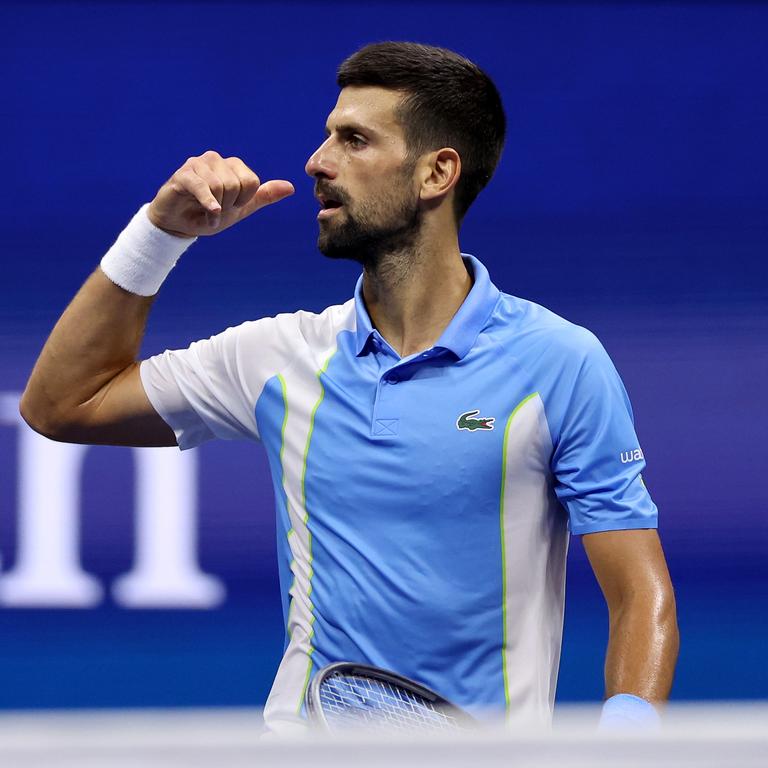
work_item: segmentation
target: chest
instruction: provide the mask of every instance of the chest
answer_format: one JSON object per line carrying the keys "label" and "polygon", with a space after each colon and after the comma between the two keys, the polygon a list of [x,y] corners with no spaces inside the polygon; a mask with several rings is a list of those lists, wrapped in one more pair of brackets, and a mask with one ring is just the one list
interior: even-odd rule
{"label": "chest", "polygon": [[279,392],[285,407],[265,410],[261,430],[267,445],[273,445],[286,476],[334,504],[373,507],[407,504],[409,509],[437,507],[464,510],[469,506],[497,507],[504,461],[510,461],[505,445],[515,444],[516,459],[547,473],[549,456],[542,453],[541,421],[511,419],[518,405],[533,394],[534,385],[512,359],[505,361],[489,351],[458,360],[447,354],[421,355],[405,361],[369,356],[362,358],[338,351],[321,371],[298,364],[282,375]]}

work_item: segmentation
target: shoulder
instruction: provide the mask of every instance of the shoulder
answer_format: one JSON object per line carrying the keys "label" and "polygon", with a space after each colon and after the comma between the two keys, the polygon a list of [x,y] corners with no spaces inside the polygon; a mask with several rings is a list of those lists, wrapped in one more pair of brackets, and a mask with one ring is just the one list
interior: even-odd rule
{"label": "shoulder", "polygon": [[492,321],[503,339],[519,352],[554,358],[561,364],[565,361],[578,364],[588,358],[605,354],[604,348],[595,334],[587,328],[570,321],[538,303],[502,292]]}
{"label": "shoulder", "polygon": [[303,338],[312,346],[327,346],[334,342],[340,332],[354,330],[356,325],[356,317],[354,299],[350,299],[343,304],[329,306],[320,313],[315,313],[302,310],[295,313],[292,316]]}
{"label": "shoulder", "polygon": [[284,347],[299,344],[314,347],[325,347],[332,343],[341,331],[355,329],[354,299],[350,299],[343,304],[329,306],[319,313],[303,310],[282,313],[245,322],[227,329],[223,334],[229,336],[236,344],[248,347],[255,344],[261,347],[265,345]]}

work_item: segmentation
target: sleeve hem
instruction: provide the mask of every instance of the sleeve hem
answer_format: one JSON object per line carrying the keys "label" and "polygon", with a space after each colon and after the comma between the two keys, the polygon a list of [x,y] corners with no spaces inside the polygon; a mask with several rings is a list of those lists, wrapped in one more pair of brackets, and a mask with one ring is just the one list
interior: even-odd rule
{"label": "sleeve hem", "polygon": [[183,431],[174,424],[172,418],[164,409],[159,401],[154,395],[154,390],[151,384],[149,371],[145,368],[150,364],[148,359],[140,361],[139,370],[140,379],[146,396],[157,413],[169,427],[173,430],[176,440],[178,448],[182,451],[196,446],[191,444],[184,444],[183,435]]}
{"label": "sleeve hem", "polygon": [[625,530],[654,529],[658,529],[658,520],[655,518],[631,518],[612,521],[608,520],[570,527],[572,535],[582,535],[592,533]]}

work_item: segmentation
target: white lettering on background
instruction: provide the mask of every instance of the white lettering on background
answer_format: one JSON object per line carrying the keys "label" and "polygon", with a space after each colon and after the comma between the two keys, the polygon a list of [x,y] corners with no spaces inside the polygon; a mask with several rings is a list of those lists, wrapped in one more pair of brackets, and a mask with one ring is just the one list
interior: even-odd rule
{"label": "white lettering on background", "polygon": [[200,572],[197,561],[197,453],[193,450],[182,452],[175,448],[135,448],[137,527],[135,561],[132,571],[116,580],[113,590],[115,599],[121,605],[136,608],[173,606],[177,607],[206,608],[216,606],[224,599],[224,589],[219,580]]}
{"label": "white lettering on background", "polygon": [[[18,439],[17,510],[17,552],[14,567],[0,577],[0,605],[16,607],[50,607],[87,608],[95,606],[103,600],[104,590],[99,580],[82,569],[79,548],[81,489],[83,462],[89,447],[53,442],[35,433],[25,424],[18,411],[19,394],[0,392],[0,424],[16,427]],[[134,449],[136,543],[132,570],[116,580],[112,591],[117,604],[130,608],[209,608],[220,604],[226,594],[221,581],[201,571],[197,561],[197,458],[194,451],[180,452],[175,448]]]}

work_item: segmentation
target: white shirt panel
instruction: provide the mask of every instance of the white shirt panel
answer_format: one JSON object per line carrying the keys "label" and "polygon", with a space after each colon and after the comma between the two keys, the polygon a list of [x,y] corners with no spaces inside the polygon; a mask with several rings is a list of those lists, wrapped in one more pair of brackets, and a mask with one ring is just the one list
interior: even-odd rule
{"label": "white shirt panel", "polygon": [[180,448],[186,450],[212,438],[233,439],[260,439],[254,408],[267,380],[279,373],[299,355],[313,356],[313,351],[327,345],[343,327],[354,327],[354,304],[351,300],[344,305],[331,306],[319,314],[302,311],[249,321],[204,340],[194,342],[186,349],[166,351],[142,361],[140,368],[141,382],[152,405],[173,430]]}

